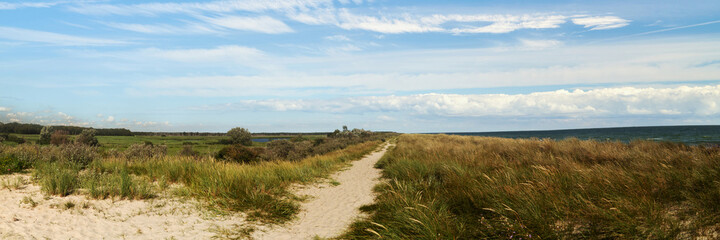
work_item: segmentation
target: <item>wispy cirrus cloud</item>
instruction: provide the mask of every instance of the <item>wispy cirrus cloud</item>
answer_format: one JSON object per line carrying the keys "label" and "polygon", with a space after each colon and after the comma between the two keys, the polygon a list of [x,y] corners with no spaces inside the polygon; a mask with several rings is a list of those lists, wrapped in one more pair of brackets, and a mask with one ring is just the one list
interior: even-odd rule
{"label": "wispy cirrus cloud", "polygon": [[128,42],[116,40],[98,38],[82,37],[57,33],[33,30],[18,28],[0,26],[0,38],[17,41],[43,43],[65,46],[96,46],[119,45],[129,44]]}
{"label": "wispy cirrus cloud", "polygon": [[52,7],[56,5],[60,4],[60,2],[18,2],[13,3],[5,2],[0,2],[0,10],[12,10],[24,8],[45,8]]}
{"label": "wispy cirrus cloud", "polygon": [[[420,15],[404,13],[394,14],[380,13],[375,15],[357,14],[346,8],[336,8],[333,1],[329,0],[267,1],[220,1],[201,3],[150,3],[126,5],[120,4],[86,4],[70,7],[70,10],[83,14],[104,15],[138,15],[155,16],[163,14],[186,14],[222,28],[254,31],[266,33],[287,33],[293,31],[277,17],[311,25],[332,25],[347,30],[362,30],[390,34],[440,32],[456,34],[507,33],[523,29],[547,29],[558,28],[570,20],[575,24],[584,26],[593,30],[603,30],[617,28],[628,25],[630,21],[616,16],[570,16],[548,13],[522,14],[518,15],[506,14],[444,14]],[[124,29],[157,33],[135,25],[131,28],[126,26]],[[258,13],[274,15],[256,17]],[[459,22],[461,26],[450,27],[445,25],[458,25]],[[218,17],[207,17],[213,15],[221,15]]]}
{"label": "wispy cirrus cloud", "polygon": [[217,29],[213,28],[209,26],[197,23],[188,23],[182,26],[180,26],[169,24],[140,24],[126,23],[108,22],[104,22],[103,24],[110,27],[134,32],[150,34],[206,34],[211,33],[216,34],[221,32]]}
{"label": "wispy cirrus cloud", "polygon": [[270,34],[286,33],[293,32],[293,30],[283,22],[268,16],[251,17],[239,16],[221,16],[219,17],[201,17],[202,20],[219,27],[235,30],[241,30],[258,32]]}
{"label": "wispy cirrus cloud", "polygon": [[163,14],[196,14],[209,12],[220,13],[227,13],[239,11],[255,12],[274,11],[303,10],[317,8],[324,6],[332,6],[332,0],[296,0],[292,1],[276,0],[250,0],[244,1],[222,0],[224,1],[200,2],[174,3],[153,3],[131,4],[83,4],[76,6],[68,7],[71,11],[83,14],[98,15],[124,15],[128,16],[135,15],[144,15],[153,16]]}

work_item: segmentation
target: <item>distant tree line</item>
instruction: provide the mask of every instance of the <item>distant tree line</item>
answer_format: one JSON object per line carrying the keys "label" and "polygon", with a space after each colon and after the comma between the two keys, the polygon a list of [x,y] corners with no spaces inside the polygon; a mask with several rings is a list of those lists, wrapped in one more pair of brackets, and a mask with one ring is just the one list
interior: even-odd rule
{"label": "distant tree line", "polygon": [[227,134],[225,133],[203,132],[132,132],[137,136],[224,136]]}
{"label": "distant tree line", "polygon": [[[30,134],[40,134],[43,126],[38,124],[34,124],[20,123],[14,122],[12,123],[0,123],[0,133]],[[105,128],[103,129],[96,129],[96,136],[134,136],[133,132],[127,129],[121,128]],[[82,134],[83,130],[92,129],[92,128],[72,126],[53,126],[53,129],[57,131],[66,131],[70,135],[77,135]]]}

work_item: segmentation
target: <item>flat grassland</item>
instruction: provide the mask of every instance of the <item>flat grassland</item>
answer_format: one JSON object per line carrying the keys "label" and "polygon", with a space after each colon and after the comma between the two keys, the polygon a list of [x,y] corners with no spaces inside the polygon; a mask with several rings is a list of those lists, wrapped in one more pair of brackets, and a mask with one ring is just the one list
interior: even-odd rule
{"label": "flat grassland", "polygon": [[438,135],[400,135],[395,148],[390,150],[378,164],[387,183],[377,186],[378,196],[375,203],[363,208],[371,217],[356,222],[342,238],[349,239],[575,239],[720,239],[720,148],[645,141],[636,141],[631,143],[566,140],[513,139]]}

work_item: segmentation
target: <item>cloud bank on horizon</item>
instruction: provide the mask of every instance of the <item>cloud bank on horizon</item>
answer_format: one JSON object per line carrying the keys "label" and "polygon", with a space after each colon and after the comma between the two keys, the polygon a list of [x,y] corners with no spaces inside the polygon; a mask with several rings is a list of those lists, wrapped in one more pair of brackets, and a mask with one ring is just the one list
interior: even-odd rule
{"label": "cloud bank on horizon", "polygon": [[520,1],[383,1],[341,0],[203,1],[30,1],[0,2],[0,106],[0,122],[22,122],[103,127],[119,127],[147,131],[223,131],[238,125],[257,131],[325,131],[341,125],[371,129],[408,132],[485,131],[652,125],[719,124],[720,116],[720,3],[713,1],[693,1],[681,4],[669,1],[546,1],[537,4]]}

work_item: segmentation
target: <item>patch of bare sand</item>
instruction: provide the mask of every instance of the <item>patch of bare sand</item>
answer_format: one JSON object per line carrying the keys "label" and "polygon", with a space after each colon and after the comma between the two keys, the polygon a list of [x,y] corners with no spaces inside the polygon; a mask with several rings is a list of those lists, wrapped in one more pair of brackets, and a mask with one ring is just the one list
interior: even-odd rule
{"label": "patch of bare sand", "polygon": [[367,156],[360,160],[354,161],[349,169],[333,174],[330,178],[336,180],[335,184],[327,182],[299,188],[294,192],[299,196],[310,196],[309,200],[301,203],[301,211],[295,220],[287,224],[278,226],[259,226],[252,236],[256,239],[271,239],[275,240],[290,239],[311,239],[316,236],[324,238],[334,237],[342,233],[357,217],[361,216],[360,207],[372,203],[374,199],[373,187],[378,183],[381,176],[381,170],[374,168],[375,163],[383,156],[389,145],[385,145],[382,149]]}
{"label": "patch of bare sand", "polygon": [[19,189],[8,188],[0,189],[0,239],[210,239],[217,235],[234,234],[234,230],[243,229],[244,218],[241,214],[221,215],[206,211],[196,200],[166,196],[145,200],[93,200],[80,195],[73,195],[65,197],[47,196],[41,193],[39,185],[29,184],[28,174],[0,175],[0,181],[15,182],[19,178],[26,179]]}

